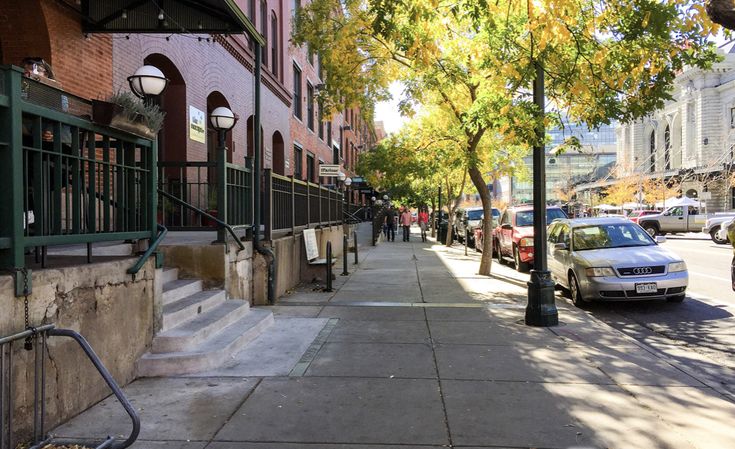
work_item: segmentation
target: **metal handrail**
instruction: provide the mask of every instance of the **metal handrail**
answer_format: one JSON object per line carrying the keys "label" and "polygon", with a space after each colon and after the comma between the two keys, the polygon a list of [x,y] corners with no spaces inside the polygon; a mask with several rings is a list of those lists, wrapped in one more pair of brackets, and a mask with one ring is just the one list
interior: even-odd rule
{"label": "metal handrail", "polygon": [[[52,329],[48,331],[48,335],[53,336],[59,336],[71,338],[77,342],[103,378],[132,421],[133,428],[130,434],[126,440],[120,443],[114,442],[114,437],[110,436],[96,448],[124,449],[130,446],[136,441],[140,431],[140,419],[135,410],[114,379],[84,337],[75,331],[67,329]],[[61,442],[55,441],[56,445]]]}
{"label": "metal handrail", "polygon": [[245,247],[235,233],[233,227],[219,219],[208,213],[160,189],[158,189],[158,193],[171,200],[213,221],[226,229],[234,239],[240,250],[244,250]]}
{"label": "metal handrail", "polygon": [[159,232],[157,236],[149,246],[145,253],[141,257],[136,263],[135,265],[127,270],[127,273],[133,275],[137,274],[147,260],[155,251],[163,240],[168,231],[168,230],[165,226],[161,224],[157,224],[157,228]]}

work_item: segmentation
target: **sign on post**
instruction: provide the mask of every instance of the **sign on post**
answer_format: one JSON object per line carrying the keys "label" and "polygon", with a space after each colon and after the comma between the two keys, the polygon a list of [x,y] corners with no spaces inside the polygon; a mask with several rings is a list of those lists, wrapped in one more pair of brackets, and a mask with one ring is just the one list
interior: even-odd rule
{"label": "sign on post", "polygon": [[337,164],[319,164],[319,177],[338,177],[340,172],[340,166]]}
{"label": "sign on post", "polygon": [[314,229],[304,229],[303,234],[304,240],[307,260],[310,261],[318,258],[318,246],[315,231]]}

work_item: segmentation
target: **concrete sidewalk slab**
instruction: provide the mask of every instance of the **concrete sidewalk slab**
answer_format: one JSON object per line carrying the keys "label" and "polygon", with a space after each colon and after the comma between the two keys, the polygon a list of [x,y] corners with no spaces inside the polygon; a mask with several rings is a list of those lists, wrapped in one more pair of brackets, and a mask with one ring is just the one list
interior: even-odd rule
{"label": "concrete sidewalk slab", "polygon": [[412,307],[396,307],[392,306],[386,307],[363,307],[359,306],[349,307],[346,304],[341,306],[325,306],[319,316],[321,318],[338,318],[348,320],[398,321],[425,321],[424,309]]}
{"label": "concrete sidewalk slab", "polygon": [[489,323],[479,322],[467,322],[460,325],[451,322],[441,321],[431,321],[429,324],[431,335],[435,343],[442,344],[469,344],[514,346],[522,344],[531,345],[538,347],[552,345],[562,348],[566,345],[547,328],[532,328],[495,321]]}
{"label": "concrete sidewalk slab", "polygon": [[[135,381],[123,389],[141,419],[140,439],[145,440],[189,440],[209,441],[237,409],[257,384],[257,379],[248,379],[147,378]],[[129,419],[122,408],[114,397],[109,397],[93,408],[88,410],[66,424],[56,429],[53,433],[59,437],[91,439],[106,435],[124,435],[130,428]]]}
{"label": "concrete sidewalk slab", "polygon": [[333,378],[301,377],[285,379],[274,378],[263,380],[247,401],[217,435],[215,440],[244,441],[323,443],[446,445],[448,440],[437,380]]}
{"label": "concrete sidewalk slab", "polygon": [[416,379],[437,378],[432,348],[428,344],[344,343],[325,343],[310,365],[305,375],[310,376],[398,378],[411,378]]}
{"label": "concrete sidewalk slab", "polygon": [[356,343],[430,343],[430,339],[427,324],[423,321],[389,321],[347,320],[341,319],[327,340],[330,342]]}
{"label": "concrete sidewalk slab", "polygon": [[[208,446],[208,449],[399,449],[406,446],[386,445],[338,444],[331,444],[317,443],[313,444],[303,443],[254,443],[232,442],[214,442]],[[446,446],[416,446],[412,445],[410,449],[433,449],[446,448]]]}

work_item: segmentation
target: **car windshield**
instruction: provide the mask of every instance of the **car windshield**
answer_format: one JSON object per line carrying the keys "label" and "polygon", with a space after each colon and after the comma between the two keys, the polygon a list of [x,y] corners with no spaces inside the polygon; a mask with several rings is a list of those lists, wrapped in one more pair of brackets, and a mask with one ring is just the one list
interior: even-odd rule
{"label": "car windshield", "polygon": [[[533,210],[527,210],[523,211],[516,212],[516,226],[520,227],[527,226],[533,226],[533,219],[534,215]],[[560,219],[567,218],[563,211],[560,209],[547,209],[546,215],[546,221],[549,225],[554,219]]]}
{"label": "car windshield", "polygon": [[471,210],[467,212],[468,218],[468,220],[480,220],[483,214],[483,209],[478,209],[480,210]]}
{"label": "car windshield", "polygon": [[586,226],[574,228],[572,232],[572,240],[573,250],[579,251],[612,248],[647,246],[655,245],[655,243],[647,233],[640,227],[632,223],[616,223],[610,224]]}

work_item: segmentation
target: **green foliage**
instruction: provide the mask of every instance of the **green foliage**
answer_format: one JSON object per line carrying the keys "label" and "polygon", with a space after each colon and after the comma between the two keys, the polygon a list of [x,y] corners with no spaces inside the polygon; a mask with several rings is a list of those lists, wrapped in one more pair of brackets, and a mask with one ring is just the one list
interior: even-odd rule
{"label": "green foliage", "polygon": [[161,111],[158,105],[147,105],[140,99],[129,92],[118,91],[109,98],[109,102],[119,105],[123,110],[123,114],[126,120],[133,122],[139,121],[148,127],[154,133],[158,133],[163,125],[165,117],[165,112]]}

